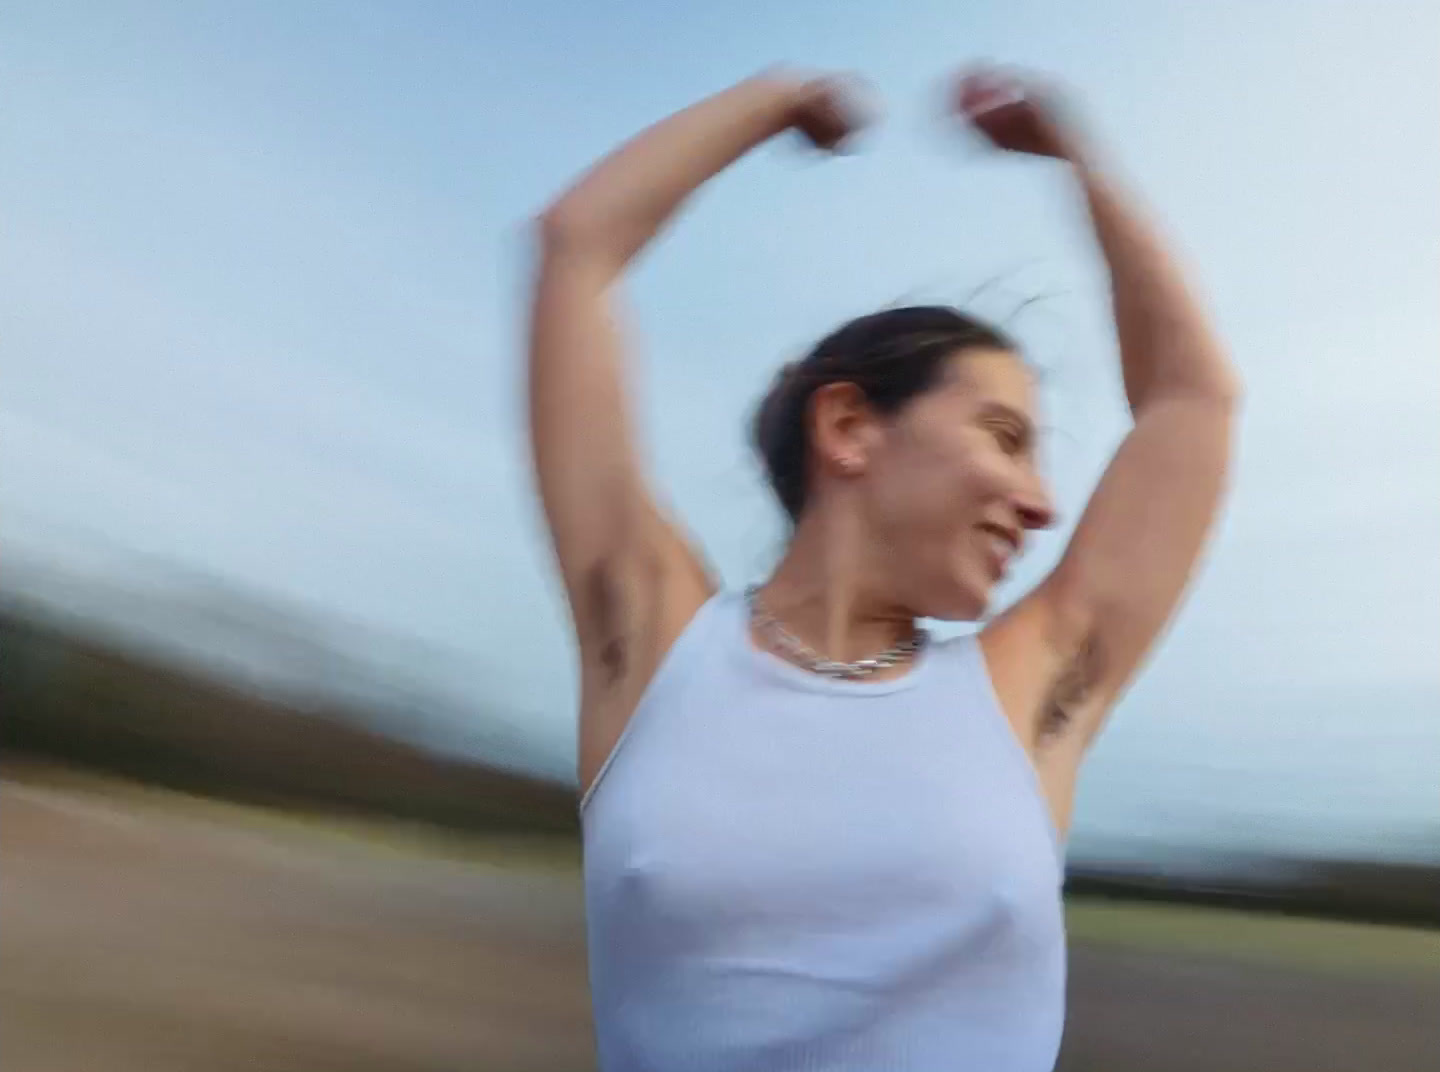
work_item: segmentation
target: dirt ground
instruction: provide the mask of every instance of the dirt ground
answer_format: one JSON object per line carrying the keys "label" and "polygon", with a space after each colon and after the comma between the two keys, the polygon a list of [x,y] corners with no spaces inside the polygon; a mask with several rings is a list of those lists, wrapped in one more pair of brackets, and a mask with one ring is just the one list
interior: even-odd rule
{"label": "dirt ground", "polygon": [[[229,815],[220,809],[183,809],[147,798],[9,780],[0,784],[0,1009],[7,1072],[234,1072],[264,1069],[321,1072],[427,1072],[592,1069],[578,878],[573,862],[529,858],[517,853],[441,853]],[[1078,941],[1073,945],[1070,1023],[1060,1067],[1066,1070],[1360,1070],[1440,1070],[1440,974],[1319,971],[1108,942]]]}

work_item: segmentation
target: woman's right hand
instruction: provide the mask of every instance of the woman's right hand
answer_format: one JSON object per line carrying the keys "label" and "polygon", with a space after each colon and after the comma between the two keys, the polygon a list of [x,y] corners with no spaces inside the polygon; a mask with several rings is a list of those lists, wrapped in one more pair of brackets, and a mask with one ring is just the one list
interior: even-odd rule
{"label": "woman's right hand", "polygon": [[840,151],[853,136],[868,125],[871,117],[863,105],[857,80],[835,76],[826,76],[801,82],[796,87],[790,114],[790,126],[816,148],[826,152]]}

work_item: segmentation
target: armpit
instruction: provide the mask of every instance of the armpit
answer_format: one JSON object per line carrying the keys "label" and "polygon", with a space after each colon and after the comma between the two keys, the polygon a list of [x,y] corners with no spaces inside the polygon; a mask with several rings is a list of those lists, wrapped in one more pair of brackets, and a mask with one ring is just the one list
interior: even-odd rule
{"label": "armpit", "polygon": [[613,569],[595,568],[588,579],[589,598],[587,602],[591,620],[586,625],[594,645],[594,650],[606,684],[613,685],[623,678],[628,660],[628,648],[624,636],[621,594],[618,590],[618,582]]}
{"label": "armpit", "polygon": [[1103,654],[1098,636],[1092,633],[1079,647],[1055,682],[1043,707],[1040,722],[1040,735],[1042,740],[1057,737],[1069,731],[1086,705],[1096,699],[1096,686],[1103,676]]}

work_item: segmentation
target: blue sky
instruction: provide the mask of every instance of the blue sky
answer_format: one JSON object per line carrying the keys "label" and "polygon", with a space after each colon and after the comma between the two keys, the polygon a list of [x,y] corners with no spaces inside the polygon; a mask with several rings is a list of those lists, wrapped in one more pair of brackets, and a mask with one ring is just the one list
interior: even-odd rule
{"label": "blue sky", "polygon": [[[515,761],[563,773],[572,763],[574,669],[523,455],[519,373],[528,217],[594,158],[647,123],[776,60],[857,69],[872,81],[886,118],[854,157],[827,163],[771,146],[719,179],[643,261],[629,293],[648,443],[657,477],[733,585],[759,575],[773,559],[780,531],[742,437],[746,414],[774,367],[841,319],[897,299],[966,300],[997,318],[1035,294],[1051,294],[1013,324],[1046,372],[1050,473],[1072,518],[1123,427],[1101,275],[1062,173],[991,159],[934,123],[936,79],[955,63],[982,56],[1048,70],[1076,89],[1095,132],[1180,245],[1233,347],[1250,389],[1235,496],[1196,594],[1097,751],[1082,789],[1076,843],[1153,839],[1400,848],[1440,836],[1440,57],[1440,7],[1417,2],[810,4],[661,5],[652,1],[598,5],[326,4],[34,4],[8,13],[0,50],[0,144],[0,445],[10,462],[0,486],[0,533],[8,553],[142,586],[181,568],[305,607],[336,645],[396,661],[430,686],[504,722]],[[1064,533],[1039,541],[1016,591],[1052,562]],[[457,746],[485,735],[457,718]]]}

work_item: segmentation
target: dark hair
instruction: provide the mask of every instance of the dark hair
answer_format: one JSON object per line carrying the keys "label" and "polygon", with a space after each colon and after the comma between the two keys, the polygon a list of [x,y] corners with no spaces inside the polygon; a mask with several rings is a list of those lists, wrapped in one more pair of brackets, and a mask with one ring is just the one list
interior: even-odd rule
{"label": "dark hair", "polygon": [[913,306],[887,309],[851,320],[821,340],[804,358],[782,367],[753,418],[752,437],[774,492],[792,523],[798,521],[806,503],[810,476],[809,403],[816,389],[832,383],[852,383],[862,391],[871,407],[882,414],[892,415],[938,382],[950,357],[965,349],[980,348],[1018,351],[1016,344],[1001,330],[949,306]]}

